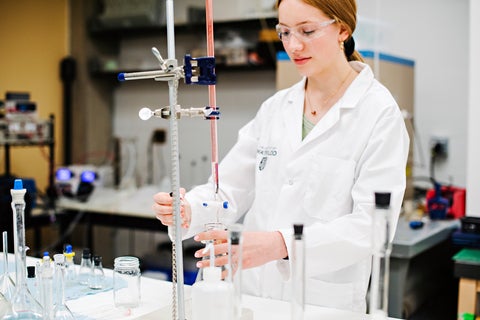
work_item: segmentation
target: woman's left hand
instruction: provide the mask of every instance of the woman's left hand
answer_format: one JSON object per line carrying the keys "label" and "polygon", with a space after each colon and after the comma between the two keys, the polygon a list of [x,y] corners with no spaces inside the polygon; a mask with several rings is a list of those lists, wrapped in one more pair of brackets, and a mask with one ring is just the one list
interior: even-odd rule
{"label": "woman's left hand", "polygon": [[[268,262],[280,259],[287,257],[288,253],[286,247],[282,234],[277,231],[265,232],[243,232],[242,259],[242,269],[246,269],[260,266]],[[194,237],[194,241],[203,241],[214,240],[215,266],[223,266],[228,264],[228,243],[227,239],[228,235],[227,231],[219,230],[213,230],[200,233]],[[195,252],[195,258],[209,257],[211,253],[207,252],[203,253],[204,249],[200,249]],[[197,267],[202,268],[210,266],[210,259],[197,261]],[[232,259],[235,265],[237,265],[238,255],[235,250],[232,254]]]}

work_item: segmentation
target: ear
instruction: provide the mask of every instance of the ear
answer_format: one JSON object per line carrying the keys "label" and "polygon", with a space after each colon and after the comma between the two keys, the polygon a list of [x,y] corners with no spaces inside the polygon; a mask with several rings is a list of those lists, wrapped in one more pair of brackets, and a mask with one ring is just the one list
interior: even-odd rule
{"label": "ear", "polygon": [[338,38],[339,42],[343,42],[347,40],[349,38],[350,34],[347,27],[342,23],[340,25]]}

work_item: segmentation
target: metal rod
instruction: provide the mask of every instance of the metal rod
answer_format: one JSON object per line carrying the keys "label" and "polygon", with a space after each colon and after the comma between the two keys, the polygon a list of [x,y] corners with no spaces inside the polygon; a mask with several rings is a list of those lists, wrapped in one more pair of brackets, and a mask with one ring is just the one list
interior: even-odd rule
{"label": "metal rod", "polygon": [[[172,319],[185,320],[184,291],[183,258],[180,207],[180,196],[179,191],[180,187],[179,178],[179,157],[178,134],[178,124],[176,116],[171,116],[169,121],[170,127],[171,165],[171,185],[173,194],[174,226],[174,241],[172,244],[172,276],[173,292]],[[173,5],[173,0],[166,0],[167,39],[168,53],[168,59],[175,60],[174,14]],[[169,103],[172,115],[176,113],[174,109],[177,107],[177,97],[178,79],[168,80],[169,92]]]}

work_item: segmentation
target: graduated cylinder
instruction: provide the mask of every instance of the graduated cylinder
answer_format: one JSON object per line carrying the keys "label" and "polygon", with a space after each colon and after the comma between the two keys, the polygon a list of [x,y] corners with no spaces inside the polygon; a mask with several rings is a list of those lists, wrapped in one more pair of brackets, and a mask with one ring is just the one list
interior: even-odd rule
{"label": "graduated cylinder", "polygon": [[391,243],[390,238],[391,230],[389,217],[390,201],[391,193],[381,193],[377,192],[375,195],[375,208],[372,220],[372,247],[373,253],[369,311],[373,319],[387,319],[388,315],[388,294],[389,272],[389,262],[391,250]]}

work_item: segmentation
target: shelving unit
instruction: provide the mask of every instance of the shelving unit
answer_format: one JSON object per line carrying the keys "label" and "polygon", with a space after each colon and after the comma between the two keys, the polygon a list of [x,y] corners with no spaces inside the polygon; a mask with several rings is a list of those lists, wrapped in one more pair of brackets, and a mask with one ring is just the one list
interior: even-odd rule
{"label": "shelving unit", "polygon": [[[51,115],[48,120],[42,120],[32,119],[24,123],[20,120],[0,119],[0,145],[4,150],[4,172],[0,177],[2,182],[0,186],[0,206],[1,210],[0,219],[0,225],[3,231],[8,231],[9,252],[13,252],[13,233],[11,232],[13,224],[13,219],[10,206],[11,199],[9,195],[10,190],[13,186],[14,177],[11,171],[11,148],[24,147],[40,147],[47,146],[49,150],[48,161],[49,186],[47,192],[51,191],[54,185],[54,150],[55,146],[54,129],[55,116]],[[39,244],[40,232],[38,228],[45,223],[37,221],[32,224],[31,217],[31,210],[36,201],[36,193],[31,193],[24,180],[24,186],[28,191],[26,197],[27,204],[25,222],[27,227],[31,225],[35,228],[35,244]],[[25,127],[36,125],[35,130],[28,130],[28,133],[24,133],[20,130],[14,130],[23,125]]]}
{"label": "shelving unit", "polygon": [[[72,55],[77,63],[77,76],[73,85],[73,102],[72,109],[76,111],[75,121],[72,121],[72,162],[83,160],[91,154],[107,153],[111,145],[113,128],[112,119],[112,112],[114,108],[113,93],[119,85],[117,78],[118,72],[142,71],[141,66],[122,66],[118,61],[121,51],[122,41],[133,41],[150,38],[162,39],[166,34],[166,27],[157,25],[130,27],[113,27],[102,25],[98,18],[100,14],[98,5],[99,1],[92,1],[72,0],[72,17],[71,21],[72,37]],[[215,22],[214,28],[216,41],[217,35],[229,28],[238,29],[249,35],[257,36],[257,32],[266,27],[272,29],[278,20],[270,12],[267,16]],[[205,35],[205,26],[203,22],[177,24],[175,31],[177,44],[181,45],[185,38],[191,38],[195,39]],[[238,72],[252,72],[270,70],[275,71],[275,57],[271,57],[269,63],[265,65],[255,65],[251,64],[230,66],[222,65],[217,58],[217,73]],[[262,44],[264,50],[271,50],[273,44],[277,51],[281,49],[281,42]],[[113,67],[105,68],[105,61],[111,58],[117,60]],[[194,57],[200,56],[193,52],[181,52],[177,50],[181,60],[180,54],[189,53]],[[156,69],[154,65],[143,69]],[[148,57],[148,47],[144,51]],[[83,143],[74,143],[81,140]]]}
{"label": "shelving unit", "polygon": [[[247,62],[244,64],[229,65],[228,63],[223,63],[217,56],[217,70],[224,71],[244,71],[273,70],[275,67],[274,59],[271,58],[272,52],[267,52],[270,50],[278,51],[283,49],[279,41],[267,43],[264,41],[260,41],[258,36],[251,36],[263,29],[268,29],[273,30],[278,19],[270,17],[263,17],[261,18],[254,18],[215,22],[214,27],[216,39],[227,30],[234,30],[249,35],[252,42],[256,43],[254,48],[248,50],[256,53],[263,63],[257,63]],[[104,46],[103,50],[114,56],[118,56],[119,52],[119,43],[122,39],[166,35],[166,27],[161,25],[139,26],[131,26],[129,27],[120,25],[116,27],[105,25],[98,19],[93,18],[88,21],[87,27],[89,36],[94,43],[99,43]],[[94,59],[90,59],[89,68],[91,75],[99,78],[116,79],[116,73],[120,72],[141,71],[149,71],[149,69],[141,69],[129,70],[121,67],[113,69],[105,68],[100,61]],[[175,30],[177,35],[193,34],[202,37],[205,33],[205,27],[204,22],[194,22],[192,23],[176,25]],[[215,48],[221,57],[221,48]],[[109,44],[106,49],[104,45],[107,41]],[[115,74],[115,78],[111,77]]]}
{"label": "shelving unit", "polygon": [[10,149],[13,147],[49,146],[49,169],[53,170],[54,162],[54,116],[51,114],[49,119],[45,121],[40,121],[45,127],[46,133],[42,134],[36,134],[30,137],[28,136],[13,136],[9,135],[8,130],[9,121],[4,120],[0,120],[0,131],[4,131],[3,138],[0,139],[0,146],[3,146],[4,150],[5,159],[4,168],[4,176],[11,177],[11,160]]}

